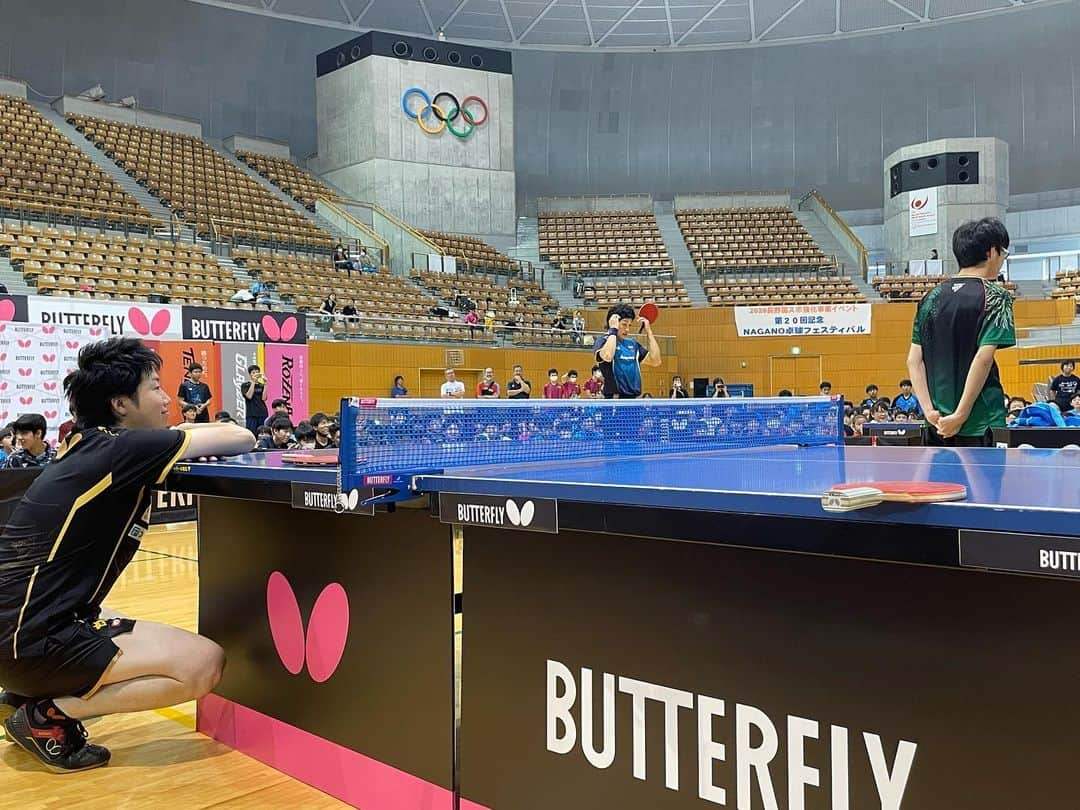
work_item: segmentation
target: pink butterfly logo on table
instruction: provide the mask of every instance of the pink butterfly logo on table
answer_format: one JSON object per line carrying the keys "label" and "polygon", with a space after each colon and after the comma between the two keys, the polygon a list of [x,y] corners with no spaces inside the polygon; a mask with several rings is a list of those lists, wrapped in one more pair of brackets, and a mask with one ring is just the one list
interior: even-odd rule
{"label": "pink butterfly logo on table", "polygon": [[317,598],[311,612],[306,631],[294,590],[287,578],[280,571],[273,571],[267,582],[266,601],[267,613],[272,639],[281,663],[290,674],[299,675],[306,661],[309,676],[317,683],[323,683],[331,677],[339,666],[347,641],[349,625],[349,607],[346,592],[339,583],[331,583],[324,587]]}
{"label": "pink butterfly logo on table", "polygon": [[298,322],[294,316],[290,316],[284,319],[280,325],[271,315],[267,314],[262,319],[261,323],[262,329],[267,338],[272,342],[286,342],[291,341],[298,331]]}
{"label": "pink butterfly logo on table", "polygon": [[134,330],[143,337],[151,336],[158,337],[167,331],[171,323],[171,313],[164,309],[158,311],[149,318],[142,310],[132,306],[128,312],[128,319]]}

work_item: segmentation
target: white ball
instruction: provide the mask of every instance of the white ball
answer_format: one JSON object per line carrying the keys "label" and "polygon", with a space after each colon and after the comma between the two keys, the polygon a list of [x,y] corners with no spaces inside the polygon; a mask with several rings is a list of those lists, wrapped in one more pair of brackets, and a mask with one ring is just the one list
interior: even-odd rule
{"label": "white ball", "polygon": [[1069,445],[1065,445],[1062,449],[1069,450],[1080,450],[1080,446],[1076,444],[1067,444]]}
{"label": "white ball", "polygon": [[1020,449],[1034,449],[1034,446],[1032,444],[1025,443],[1023,444],[1018,445],[1019,450]]}

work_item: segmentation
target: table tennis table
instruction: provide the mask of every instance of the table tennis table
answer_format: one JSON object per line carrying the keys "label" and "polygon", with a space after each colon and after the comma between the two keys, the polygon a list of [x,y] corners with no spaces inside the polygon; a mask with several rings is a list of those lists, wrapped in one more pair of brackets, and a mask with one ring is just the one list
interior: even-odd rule
{"label": "table tennis table", "polygon": [[[530,810],[534,808],[688,809],[722,806],[859,810],[880,807],[942,810],[1073,806],[1080,787],[1073,756],[1080,745],[1080,713],[1071,697],[1080,651],[1070,632],[1080,618],[1080,451],[986,448],[846,447],[841,444],[767,446],[395,471],[393,491],[374,485],[350,500],[343,471],[289,467],[272,454],[179,467],[169,485],[200,494],[200,627],[225,646],[230,662],[219,691],[200,706],[200,729],[358,806]],[[348,593],[354,622],[336,676],[319,681],[285,671],[262,594],[274,571],[288,573],[304,620],[316,624],[321,591],[333,580]],[[886,480],[948,481],[968,487],[964,501],[917,505],[889,504],[842,514],[824,512],[820,495],[835,484]],[[465,589],[461,661],[453,650],[452,546],[464,549]],[[313,767],[291,746],[252,745],[259,727],[360,767]],[[326,492],[321,511],[295,509],[306,493]],[[460,668],[460,704],[453,699],[454,668]]]}

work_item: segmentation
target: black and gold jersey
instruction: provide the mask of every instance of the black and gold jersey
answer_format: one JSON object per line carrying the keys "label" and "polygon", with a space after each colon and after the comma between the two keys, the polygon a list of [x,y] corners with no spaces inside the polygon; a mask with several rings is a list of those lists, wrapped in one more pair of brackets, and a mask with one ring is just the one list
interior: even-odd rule
{"label": "black and gold jersey", "polygon": [[15,509],[0,538],[0,659],[34,655],[47,633],[75,619],[90,617],[133,554],[147,525],[151,486],[160,485],[187,448],[188,436],[184,431],[91,428],[70,434],[60,448],[56,460],[41,472]]}

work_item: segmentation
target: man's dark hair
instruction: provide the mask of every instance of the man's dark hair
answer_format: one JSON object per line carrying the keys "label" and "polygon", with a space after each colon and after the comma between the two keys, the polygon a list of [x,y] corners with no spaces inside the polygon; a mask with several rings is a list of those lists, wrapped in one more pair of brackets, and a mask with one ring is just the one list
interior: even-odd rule
{"label": "man's dark hair", "polygon": [[297,441],[309,441],[315,439],[316,431],[312,425],[308,423],[302,423],[294,430]]}
{"label": "man's dark hair", "polygon": [[830,381],[821,381],[819,384],[819,390],[820,390],[827,387],[831,389],[832,385]]}
{"label": "man's dark hair", "polygon": [[117,419],[112,407],[113,398],[124,396],[137,401],[138,388],[146,377],[160,370],[162,361],[159,355],[138,339],[118,337],[85,345],[79,352],[77,369],[64,379],[64,392],[77,416],[79,427],[109,427],[116,424]]}
{"label": "man's dark hair", "polygon": [[234,421],[232,415],[227,411],[222,410],[215,413],[214,421]]}
{"label": "man's dark hair", "polygon": [[292,430],[293,428],[292,422],[288,416],[281,414],[271,419],[269,426],[271,430]]}
{"label": "man's dark hair", "polygon": [[595,371],[596,372],[600,370],[600,366],[598,365],[594,365],[591,369],[590,373],[595,374]]}
{"label": "man's dark hair", "polygon": [[620,319],[628,319],[633,320],[636,314],[633,307],[625,303],[615,305],[610,307],[605,318],[605,325],[609,321],[612,315],[618,315]]}
{"label": "man's dark hair", "polygon": [[317,429],[323,422],[328,421],[328,416],[322,412],[317,412],[312,414],[309,421],[312,428]]}
{"label": "man's dark hair", "polygon": [[998,218],[988,217],[975,221],[965,222],[959,226],[953,234],[952,249],[961,269],[974,267],[985,262],[991,249],[996,248],[999,252],[1010,247],[1010,237],[1005,225]]}
{"label": "man's dark hair", "polygon": [[552,368],[548,370],[548,375],[556,374],[557,376],[558,372],[556,368]]}
{"label": "man's dark hair", "polygon": [[196,412],[198,410],[193,404],[189,404],[181,407],[181,413]]}
{"label": "man's dark hair", "polygon": [[905,386],[912,386],[912,381],[906,378],[901,380],[899,384],[901,388]]}
{"label": "man's dark hair", "polygon": [[191,364],[188,368],[188,372],[199,371],[204,371],[204,367],[196,362]]}
{"label": "man's dark hair", "polygon": [[272,409],[276,409],[280,407],[287,407],[288,403],[286,399],[278,398],[272,401]]}
{"label": "man's dark hair", "polygon": [[792,397],[794,396],[791,390],[787,389],[781,389],[778,393],[777,397]]}
{"label": "man's dark hair", "polygon": [[257,429],[256,433],[257,437],[270,436],[271,434],[271,428],[266,425],[260,425]]}
{"label": "man's dark hair", "polygon": [[43,415],[34,413],[27,413],[20,416],[11,424],[15,433],[26,432],[40,433],[43,438],[47,430],[47,424]]}
{"label": "man's dark hair", "polygon": [[870,384],[865,388],[865,393],[869,394],[871,391],[875,391],[878,390],[878,386],[874,384]]}
{"label": "man's dark hair", "polygon": [[574,377],[578,376],[578,374],[577,370],[573,369],[572,369],[567,372],[567,376],[570,377]]}
{"label": "man's dark hair", "polygon": [[1075,360],[1067,359],[1060,364],[1060,368],[1064,371],[1064,367],[1067,365],[1073,365],[1075,369]]}
{"label": "man's dark hair", "polygon": [[256,364],[251,364],[247,369],[249,374],[256,371],[261,371],[261,367]]}
{"label": "man's dark hair", "polygon": [[891,400],[887,397],[882,397],[874,402],[874,406],[876,407],[880,405],[887,408],[891,406]]}

